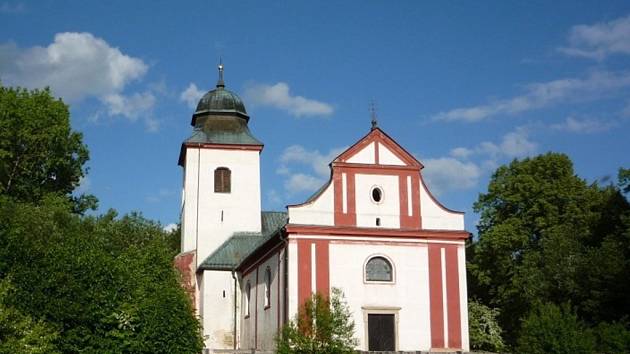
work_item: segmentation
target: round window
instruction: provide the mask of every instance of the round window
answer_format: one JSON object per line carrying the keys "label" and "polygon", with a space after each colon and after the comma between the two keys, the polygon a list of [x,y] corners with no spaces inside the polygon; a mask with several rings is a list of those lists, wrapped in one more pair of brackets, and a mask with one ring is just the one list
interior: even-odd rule
{"label": "round window", "polygon": [[382,200],[383,194],[382,190],[378,187],[374,187],[371,192],[371,196],[373,201],[377,203],[380,203]]}

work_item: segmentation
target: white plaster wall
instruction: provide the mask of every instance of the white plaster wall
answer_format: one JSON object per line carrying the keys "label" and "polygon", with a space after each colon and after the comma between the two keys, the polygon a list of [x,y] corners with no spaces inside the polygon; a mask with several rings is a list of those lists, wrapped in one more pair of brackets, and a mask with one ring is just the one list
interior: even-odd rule
{"label": "white plaster wall", "polygon": [[233,330],[234,332],[234,319],[233,315],[234,303],[234,282],[231,272],[227,271],[209,271],[207,270],[203,272],[202,290],[200,293],[203,300],[201,318],[202,316],[203,334],[206,336],[205,343],[206,348],[221,349],[232,349],[234,341]]}
{"label": "white plaster wall", "polygon": [[[258,323],[258,349],[267,350],[271,350],[275,349],[274,338],[278,330],[278,261],[277,253],[259,266],[259,281],[257,286],[258,290],[258,305],[257,309],[258,315],[257,319]],[[271,300],[270,307],[265,310],[264,301],[264,290],[265,286],[264,281],[264,272],[268,266],[271,272]]]}
{"label": "white plaster wall", "polygon": [[288,247],[288,258],[287,256],[288,264],[288,282],[287,286],[288,296],[288,316],[289,320],[293,319],[297,313],[298,309],[298,248],[296,242],[289,242]]}
{"label": "white plaster wall", "polygon": [[[397,176],[372,175],[362,174],[355,174],[355,181],[356,214],[357,226],[362,227],[377,227],[375,221],[377,217],[381,219],[381,227],[388,228],[400,228],[399,180]],[[373,202],[371,198],[371,191],[374,186],[379,186],[383,192],[382,202],[378,203]]]}
{"label": "white plaster wall", "polygon": [[[279,274],[278,271],[278,262],[279,258],[277,253],[259,265],[244,277],[241,283],[242,296],[244,296],[247,282],[249,281],[251,285],[250,316],[247,319],[245,316],[246,312],[244,307],[240,312],[241,320],[241,349],[252,349],[256,347],[256,339],[257,341],[257,349],[271,351],[275,349],[275,344],[274,339],[278,331],[278,312],[283,303],[280,297],[280,308],[278,305],[278,283],[282,276],[282,266]],[[269,267],[271,274],[271,299],[270,306],[265,309],[265,295],[264,291],[265,285],[265,281],[264,277],[266,268]],[[257,329],[258,332],[257,337],[255,332]]]}
{"label": "white plaster wall", "polygon": [[289,222],[293,224],[326,225],[333,226],[334,224],[334,189],[332,181],[319,196],[317,199],[308,204],[297,206],[292,206],[288,207]]}
{"label": "white plaster wall", "polygon": [[[253,349],[255,345],[254,331],[255,331],[256,287],[256,272],[255,270],[242,277],[240,285],[241,289],[241,303],[242,305],[240,311],[241,324],[240,343],[240,349]],[[245,300],[246,292],[246,285],[249,281],[251,285],[251,294],[249,306],[250,313],[247,317],[247,304]]]}
{"label": "white plaster wall", "polygon": [[443,209],[430,197],[422,182],[419,181],[422,224],[422,229],[447,230],[464,230],[464,215],[459,213],[453,213]]}
{"label": "white plaster wall", "polygon": [[182,225],[182,247],[181,252],[187,252],[196,249],[196,239],[195,234],[197,218],[196,218],[198,175],[198,167],[199,149],[193,148],[187,148],[184,169],[183,174],[184,172],[184,204],[181,223]]}
{"label": "white plaster wall", "polygon": [[[186,249],[194,249],[197,242],[198,264],[202,262],[228,238],[236,231],[246,231],[259,232],[261,227],[261,217],[259,152],[247,150],[229,150],[188,148],[186,162],[185,206],[184,221],[185,226],[184,245]],[[231,171],[231,193],[214,193],[214,170],[219,167],[228,167]],[[220,219],[223,211],[223,220]]]}
{"label": "white plaster wall", "polygon": [[[333,240],[330,245],[329,254],[331,267],[330,278],[330,286],[342,289],[355,321],[355,335],[359,340],[359,349],[367,350],[366,328],[367,324],[363,319],[366,312],[363,308],[401,308],[398,312],[397,341],[398,350],[429,350],[431,345],[430,340],[430,316],[428,266],[428,253],[426,245],[422,244],[406,246],[395,246],[380,244],[335,243]],[[364,264],[368,258],[374,255],[383,255],[392,260],[395,271],[395,282],[391,284],[372,284],[364,282]]]}
{"label": "white plaster wall", "polygon": [[375,151],[374,142],[368,145],[363,149],[358,152],[353,156],[346,162],[352,163],[371,164],[375,164]]}
{"label": "white plaster wall", "polygon": [[465,249],[465,245],[460,245],[457,250],[458,260],[459,289],[460,293],[461,324],[462,346],[463,351],[469,351],[469,337],[468,314],[467,289],[466,264]]}
{"label": "white plaster wall", "polygon": [[387,148],[383,145],[381,144],[379,147],[379,162],[380,164],[389,165],[398,165],[402,166],[407,165],[395,155]]}

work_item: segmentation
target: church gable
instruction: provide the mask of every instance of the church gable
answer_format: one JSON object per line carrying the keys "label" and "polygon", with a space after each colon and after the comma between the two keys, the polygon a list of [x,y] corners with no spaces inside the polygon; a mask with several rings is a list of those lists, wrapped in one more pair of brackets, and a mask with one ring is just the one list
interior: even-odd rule
{"label": "church gable", "polygon": [[463,214],[445,208],[432,196],[422,181],[421,170],[424,166],[379,128],[374,128],[364,137],[333,160],[331,164],[331,180],[303,204],[288,206],[289,224],[370,228],[379,228],[393,230],[463,230]]}
{"label": "church gable", "polygon": [[422,164],[403,148],[399,145],[379,128],[374,128],[364,137],[337,157],[333,162],[334,163],[368,164],[379,165],[412,166],[422,168]]}

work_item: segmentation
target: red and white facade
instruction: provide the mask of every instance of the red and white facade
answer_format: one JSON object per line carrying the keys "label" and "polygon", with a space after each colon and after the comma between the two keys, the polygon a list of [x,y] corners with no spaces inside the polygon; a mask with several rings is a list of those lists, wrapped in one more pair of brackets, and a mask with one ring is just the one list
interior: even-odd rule
{"label": "red and white facade", "polygon": [[[202,319],[208,349],[251,349],[270,351],[274,349],[274,338],[283,324],[295,316],[306,299],[316,292],[328,295],[333,287],[341,289],[353,315],[359,350],[370,350],[370,326],[374,315],[383,315],[394,321],[392,349],[402,351],[469,350],[465,256],[465,241],[470,235],[465,231],[463,213],[445,208],[433,197],[423,180],[421,163],[378,128],[374,129],[331,162],[331,177],[327,185],[305,203],[288,206],[288,220],[281,232],[266,241],[244,259],[234,270],[234,278],[230,272],[198,271],[193,279],[196,305]],[[222,240],[200,242],[184,236],[185,251],[194,253],[197,264],[228,237],[227,231],[241,230],[236,219],[234,225],[221,226]],[[246,159],[239,156],[252,153],[247,150],[225,150],[209,147],[208,160],[219,167],[227,164],[220,159],[223,151],[247,172]],[[240,204],[252,210],[251,215],[259,213],[260,197],[259,179],[246,183],[259,183],[247,192],[258,191],[253,203],[245,197],[230,199],[228,208],[238,209]],[[377,258],[391,267],[386,280],[373,280],[368,273],[368,263]],[[206,208],[214,214],[229,215],[220,204],[212,203]],[[212,225],[184,223],[187,229],[213,229]],[[199,149],[200,156],[188,154],[190,161],[203,160],[203,149]],[[194,191],[184,191],[187,200],[198,200]],[[198,209],[184,207],[187,216],[199,213]],[[198,218],[198,223],[212,223],[211,218]],[[247,230],[257,230],[258,225],[247,225]],[[256,157],[251,168],[259,169]],[[231,336],[232,341],[222,339]]]}
{"label": "red and white facade", "polygon": [[[467,302],[464,241],[469,235],[464,229],[463,214],[445,208],[431,195],[423,181],[421,173],[422,165],[377,127],[331,163],[331,181],[318,197],[308,203],[288,207],[289,223],[286,228],[289,245],[289,315],[296,313],[300,304],[314,291],[329,293],[331,286],[342,289],[353,312],[360,349],[367,350],[367,315],[371,313],[390,313],[395,315],[396,350],[461,349],[468,350]],[[373,256],[385,257],[393,267],[393,280],[389,282],[370,282],[365,280],[365,264]],[[373,188],[381,188],[382,194],[380,202],[374,201],[371,194]]]}

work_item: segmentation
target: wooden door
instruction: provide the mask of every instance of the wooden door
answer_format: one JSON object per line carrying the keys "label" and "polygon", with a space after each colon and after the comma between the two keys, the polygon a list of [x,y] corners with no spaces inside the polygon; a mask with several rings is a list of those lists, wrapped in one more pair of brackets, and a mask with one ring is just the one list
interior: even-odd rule
{"label": "wooden door", "polygon": [[395,339],[395,314],[368,314],[368,350],[373,351],[392,351],[396,350]]}

